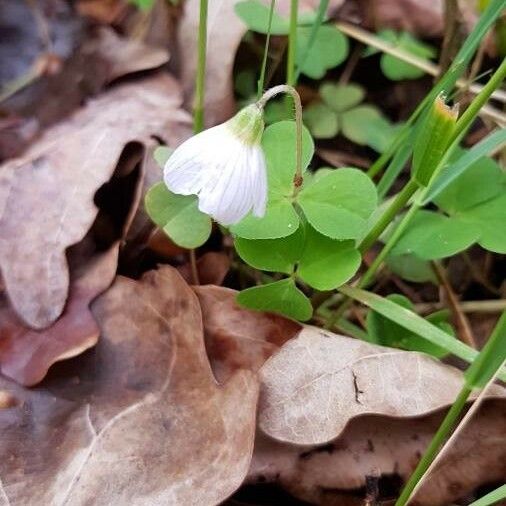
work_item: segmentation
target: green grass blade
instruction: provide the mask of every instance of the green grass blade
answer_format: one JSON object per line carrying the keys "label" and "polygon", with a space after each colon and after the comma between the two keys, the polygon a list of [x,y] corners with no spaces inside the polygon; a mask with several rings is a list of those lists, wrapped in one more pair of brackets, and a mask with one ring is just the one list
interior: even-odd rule
{"label": "green grass blade", "polygon": [[496,489],[470,504],[469,506],[489,506],[495,504],[504,499],[506,499],[506,483]]}
{"label": "green grass blade", "polygon": [[318,8],[315,19],[312,25],[307,45],[301,58],[296,70],[295,75],[295,83],[297,83],[304,65],[315,41],[318,30],[322,24],[324,20],[329,4],[329,0],[320,0]]}
{"label": "green grass blade", "polygon": [[466,381],[469,387],[478,388],[484,388],[485,386],[501,366],[506,359],[506,311],[503,312],[487,342],[477,358],[465,373]]}
{"label": "green grass blade", "polygon": [[[373,293],[357,288],[346,286],[341,286],[338,291],[364,304],[385,317],[395,322],[408,330],[413,332],[430,342],[443,348],[454,355],[471,364],[478,355],[478,352],[437,327],[415,313],[404,308],[393,302]],[[501,371],[500,378],[506,381],[506,371]]]}
{"label": "green grass blade", "polygon": [[410,142],[407,142],[400,147],[395,153],[391,161],[380,180],[377,187],[379,197],[384,198],[401,172],[411,156],[413,149],[414,135],[410,135],[408,138]]}
{"label": "green grass blade", "polygon": [[470,166],[480,158],[488,154],[496,148],[506,142],[506,128],[494,132],[478,143],[474,146],[454,163],[444,170],[440,176],[435,181],[428,191],[428,192],[421,205],[425,205],[431,201],[437,196],[450,184],[458,177],[464,173]]}

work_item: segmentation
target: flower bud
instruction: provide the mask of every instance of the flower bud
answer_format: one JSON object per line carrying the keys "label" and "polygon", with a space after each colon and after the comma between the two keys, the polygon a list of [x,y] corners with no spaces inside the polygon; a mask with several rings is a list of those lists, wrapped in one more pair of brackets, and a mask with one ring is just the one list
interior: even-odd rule
{"label": "flower bud", "polygon": [[412,166],[412,174],[414,179],[422,186],[427,186],[434,172],[442,158],[454,134],[458,113],[458,106],[451,108],[445,104],[444,96],[440,95],[435,100],[422,125],[415,141]]}

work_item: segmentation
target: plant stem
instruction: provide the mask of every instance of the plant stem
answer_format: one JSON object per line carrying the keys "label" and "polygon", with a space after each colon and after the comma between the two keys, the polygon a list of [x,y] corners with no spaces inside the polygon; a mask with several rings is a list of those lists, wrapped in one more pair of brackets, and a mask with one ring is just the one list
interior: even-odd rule
{"label": "plant stem", "polygon": [[297,33],[298,9],[298,0],[291,0],[289,32],[288,53],[287,59],[286,82],[289,85],[294,86],[296,81],[295,76],[295,63],[296,55]]}
{"label": "plant stem", "polygon": [[454,140],[464,131],[469,127],[476,117],[481,109],[486,103],[492,95],[494,91],[498,88],[506,77],[506,58],[504,58],[501,64],[485,85],[482,90],[475,98],[459,119],[457,122],[454,135],[452,140]]}
{"label": "plant stem", "polygon": [[271,33],[272,21],[274,10],[276,0],[271,0],[268,21],[268,26],[266,38],[260,76],[258,81],[257,100],[260,98],[264,90],[265,78],[267,62],[269,50],[270,41]]}
{"label": "plant stem", "polygon": [[418,188],[418,184],[412,178],[397,195],[394,200],[376,222],[366,236],[361,242],[358,247],[359,251],[363,253],[370,249],[370,248],[396,216],[399,211],[403,209]]}
{"label": "plant stem", "polygon": [[192,280],[192,284],[197,285],[201,284],[200,283],[198,271],[197,261],[196,256],[195,249],[190,249],[189,251],[190,267]]}
{"label": "plant stem", "polygon": [[306,46],[297,66],[294,79],[294,83],[297,83],[299,77],[313,45],[316,39],[316,36],[321,25],[324,19],[329,4],[329,0],[320,0],[318,8],[314,22],[313,22],[307,46]]}
{"label": "plant stem", "polygon": [[459,300],[452,287],[446,271],[441,262],[435,260],[431,262],[432,268],[446,295],[447,301],[453,314],[455,323],[458,331],[458,335],[463,342],[474,348],[477,348],[473,333],[468,320],[460,307]]}
{"label": "plant stem", "polygon": [[266,91],[257,103],[258,106],[263,108],[268,100],[279,94],[284,93],[292,97],[295,105],[296,140],[296,170],[294,178],[294,194],[297,194],[303,182],[302,171],[302,106],[300,96],[294,87],[289,85],[278,85]]}
{"label": "plant stem", "polygon": [[406,505],[416,485],[430,465],[433,460],[450,433],[456,425],[459,417],[473,389],[466,385],[461,390],[451,407],[433,438],[419,463],[403,489],[400,496],[394,506],[402,506]]}
{"label": "plant stem", "polygon": [[206,57],[207,41],[207,27],[208,5],[208,0],[200,0],[200,12],[198,38],[198,61],[195,92],[195,98],[193,118],[193,127],[194,133],[198,133],[202,131],[204,127],[204,108],[205,86]]}

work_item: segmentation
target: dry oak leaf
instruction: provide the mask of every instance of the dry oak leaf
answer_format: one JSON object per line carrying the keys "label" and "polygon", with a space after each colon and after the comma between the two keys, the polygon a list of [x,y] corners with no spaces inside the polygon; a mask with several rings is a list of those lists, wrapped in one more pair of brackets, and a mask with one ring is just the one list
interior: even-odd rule
{"label": "dry oak leaf", "polygon": [[95,50],[107,63],[107,72],[105,77],[107,84],[120,77],[130,74],[160,67],[169,61],[170,55],[166,48],[150,46],[135,38],[127,38],[119,36],[115,31],[107,27],[98,27],[96,37],[89,42],[87,49],[89,51]]}
{"label": "dry oak leaf", "polygon": [[[259,426],[268,435],[278,440],[299,444],[323,444],[338,436],[350,420],[359,415],[374,414],[402,417],[420,416],[451,404],[455,399],[463,384],[463,374],[457,369],[446,365],[424,354],[383,347],[324,331],[316,327],[306,326],[296,338],[284,344],[282,348],[266,362],[260,371],[261,387],[259,410]],[[505,390],[497,386],[489,390],[492,395],[505,396]]]}
{"label": "dry oak leaf", "polygon": [[93,200],[96,190],[110,179],[124,146],[131,140],[145,141],[151,135],[164,136],[168,123],[187,121],[187,115],[180,110],[181,100],[178,84],[168,75],[160,74],[155,77],[116,87],[94,100],[67,120],[53,127],[20,158],[14,159],[0,166],[0,268],[8,295],[13,308],[26,324],[38,329],[47,327],[61,315],[67,297],[69,278],[65,249],[83,238],[97,215],[97,208]]}
{"label": "dry oak leaf", "polygon": [[[223,0],[209,3],[206,74],[205,119],[206,126],[212,126],[225,120],[232,116],[236,110],[233,87],[233,69],[236,56],[241,40],[247,31],[247,27],[235,13],[234,6],[241,0]],[[181,67],[180,76],[187,105],[191,104],[193,94],[197,64],[197,39],[195,35],[198,31],[199,17],[199,0],[187,0],[184,4],[184,13],[179,26],[178,35]],[[301,0],[299,4],[300,12],[315,11],[319,4],[319,0]],[[291,3],[287,0],[277,0],[276,9],[284,15],[288,15]],[[341,5],[344,0],[330,0],[329,11],[333,11]],[[271,2],[264,0],[267,5]]]}
{"label": "dry oak leaf", "polygon": [[16,397],[23,406],[0,410],[0,501],[11,506],[30,506],[36,504],[56,506],[122,506],[126,504],[150,506],[155,504],[208,506],[220,503],[242,483],[249,466],[253,447],[258,381],[250,371],[240,371],[223,387],[216,385],[205,351],[201,315],[197,298],[174,268],[165,267],[157,271],[150,271],[138,282],[119,276],[112,287],[93,303],[92,309],[102,331],[97,347],[73,361],[60,364],[59,374],[50,374],[42,387],[28,390],[0,379],[0,389]]}
{"label": "dry oak leaf", "polygon": [[296,335],[303,328],[299,323],[278,315],[264,312],[252,311],[239,306],[236,302],[237,291],[223,287],[209,285],[192,287],[199,299],[202,310],[206,347],[213,370],[219,382],[224,382],[234,375],[237,370],[246,369],[257,372],[265,361],[269,357],[284,343]]}
{"label": "dry oak leaf", "polygon": [[[339,437],[322,446],[304,447],[278,442],[260,434],[255,443],[255,450],[247,480],[250,483],[276,482],[296,497],[309,503],[332,506],[363,506],[367,477],[377,476],[380,501],[396,498],[402,486],[408,479],[440,424],[445,413],[439,412],[417,418],[395,418],[367,415],[357,418],[347,426]],[[506,418],[506,402],[502,399],[488,399],[484,404],[427,479],[412,504],[420,506],[446,506],[461,498],[465,497],[481,486],[503,480],[506,475],[506,446],[502,443]]]}
{"label": "dry oak leaf", "polygon": [[41,381],[55,362],[73,357],[96,344],[100,331],[88,307],[91,301],[111,284],[115,276],[119,249],[119,241],[106,251],[93,257],[75,273],[71,273],[71,277],[69,297],[63,314],[53,325],[43,330],[35,330],[25,326],[10,307],[4,297],[0,297],[0,369],[3,374],[24,385],[31,386]]}
{"label": "dry oak leaf", "polygon": [[99,208],[98,216],[85,238],[76,245],[68,249],[66,257],[69,263],[70,283],[69,295],[64,311],[59,319],[45,330],[35,330],[23,324],[9,305],[6,298],[0,294],[0,369],[3,374],[26,386],[31,386],[41,381],[49,369],[55,362],[75,356],[96,344],[100,331],[89,308],[90,303],[112,283],[116,272],[119,250],[135,213],[139,206],[144,168],[142,162],[144,150],[140,144],[129,143],[123,152],[112,178],[96,193],[95,202]]}

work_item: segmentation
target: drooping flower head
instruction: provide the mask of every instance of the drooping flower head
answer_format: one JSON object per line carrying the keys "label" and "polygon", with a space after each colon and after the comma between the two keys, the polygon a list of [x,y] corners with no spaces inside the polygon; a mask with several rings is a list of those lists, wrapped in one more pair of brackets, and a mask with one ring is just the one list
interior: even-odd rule
{"label": "drooping flower head", "polygon": [[265,213],[267,194],[267,182],[265,158],[260,144],[264,127],[263,116],[263,109],[260,105],[254,104],[243,109],[227,122],[204,131],[190,138],[177,148],[164,166],[164,180],[169,190],[176,194],[189,195],[194,194],[198,196],[198,206],[201,211],[211,216],[218,222],[227,226],[237,223],[251,211],[256,217],[262,217]]}

